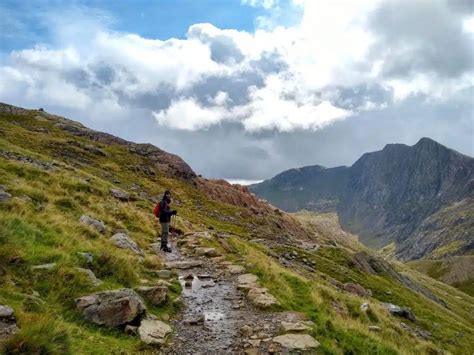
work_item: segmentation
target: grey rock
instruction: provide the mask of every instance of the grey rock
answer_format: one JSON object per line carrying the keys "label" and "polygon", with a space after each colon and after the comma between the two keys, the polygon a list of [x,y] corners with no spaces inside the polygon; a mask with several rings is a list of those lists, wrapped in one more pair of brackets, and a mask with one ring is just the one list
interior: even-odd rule
{"label": "grey rock", "polygon": [[80,268],[81,267],[76,267],[75,269],[80,272],[86,275],[91,283],[92,283],[92,285],[96,287],[102,284],[102,281],[96,277],[92,270],[88,269]]}
{"label": "grey rock", "polygon": [[417,321],[416,320],[414,313],[408,308],[403,308],[399,306],[389,303],[382,303],[382,304],[387,311],[391,314],[400,317],[405,318],[413,322]]}
{"label": "grey rock", "polygon": [[100,233],[104,233],[106,229],[104,222],[94,219],[89,216],[85,215],[82,215],[79,220],[81,223],[85,225],[90,226],[96,230]]}
{"label": "grey rock", "polygon": [[132,251],[136,254],[143,257],[144,253],[142,249],[138,247],[138,246],[134,241],[130,239],[128,235],[124,233],[115,233],[110,239],[110,241],[112,241],[116,247],[123,249],[128,249]]}
{"label": "grey rock", "polygon": [[273,338],[273,342],[277,343],[289,350],[307,350],[314,349],[320,346],[319,342],[317,342],[314,338],[307,334],[284,334],[286,335],[281,335]]}
{"label": "grey rock", "polygon": [[149,319],[143,319],[138,329],[138,333],[142,341],[147,344],[160,346],[164,344],[166,340],[166,338],[172,331],[171,327],[162,321]]}
{"label": "grey rock", "polygon": [[13,335],[19,330],[16,324],[16,320],[14,310],[10,307],[6,305],[0,305],[0,342],[9,339]]}
{"label": "grey rock", "polygon": [[163,285],[161,286],[153,286],[155,287],[147,286],[142,286],[134,289],[136,292],[153,305],[158,306],[163,305],[167,300],[168,287]]}
{"label": "grey rock", "polygon": [[368,327],[369,331],[378,332],[379,332],[383,329],[381,327],[373,325],[372,325]]}
{"label": "grey rock", "polygon": [[84,317],[89,321],[99,325],[114,327],[127,324],[144,315],[147,310],[143,301],[137,293],[130,289],[119,289],[110,291],[96,293],[81,297],[75,300],[77,308],[81,311]]}
{"label": "grey rock", "polygon": [[11,199],[12,195],[4,191],[0,191],[0,202],[5,202]]}
{"label": "grey rock", "polygon": [[128,193],[122,190],[118,189],[110,189],[111,194],[116,198],[122,201],[128,201],[130,197]]}

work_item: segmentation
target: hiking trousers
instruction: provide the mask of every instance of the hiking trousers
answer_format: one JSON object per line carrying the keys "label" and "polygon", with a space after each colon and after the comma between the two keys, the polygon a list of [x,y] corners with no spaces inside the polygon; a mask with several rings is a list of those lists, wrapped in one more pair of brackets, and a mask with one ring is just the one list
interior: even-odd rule
{"label": "hiking trousers", "polygon": [[162,230],[161,237],[161,242],[162,244],[166,244],[168,243],[168,239],[170,223],[168,222],[164,223],[160,223],[161,225]]}

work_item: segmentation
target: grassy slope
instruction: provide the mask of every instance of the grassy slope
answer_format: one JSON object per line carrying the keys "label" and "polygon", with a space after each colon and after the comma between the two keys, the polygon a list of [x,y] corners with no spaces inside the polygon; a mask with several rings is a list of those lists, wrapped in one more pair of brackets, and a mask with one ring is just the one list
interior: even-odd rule
{"label": "grassy slope", "polygon": [[[45,171],[33,165],[0,157],[0,181],[15,198],[0,205],[0,304],[9,304],[15,309],[22,332],[10,343],[12,347],[21,348],[29,353],[39,349],[46,353],[102,353],[147,351],[136,338],[125,336],[117,330],[108,330],[85,323],[74,309],[73,298],[98,290],[137,286],[143,278],[153,281],[155,275],[149,271],[160,269],[161,261],[146,249],[156,239],[155,222],[151,214],[152,202],[136,194],[131,202],[120,202],[110,195],[109,189],[115,186],[113,180],[120,180],[118,187],[127,190],[134,184],[151,196],[158,195],[166,188],[173,189],[183,229],[200,230],[212,226],[214,231],[234,234],[226,247],[214,242],[231,259],[245,263],[261,277],[263,284],[273,292],[282,304],[282,308],[306,312],[317,324],[313,334],[322,344],[321,353],[417,353],[440,349],[455,353],[462,353],[474,347],[473,322],[473,298],[413,271],[412,276],[448,302],[450,311],[384,277],[368,275],[354,270],[350,265],[352,248],[323,246],[318,252],[297,251],[317,262],[317,273],[309,273],[298,267],[284,268],[271,255],[285,251],[283,247],[268,248],[248,241],[258,228],[265,228],[268,234],[273,230],[262,216],[257,220],[242,219],[243,209],[210,200],[189,184],[157,174],[151,177],[128,170],[126,166],[147,164],[143,157],[129,153],[125,147],[116,145],[107,146],[71,135],[54,127],[51,122],[35,120],[33,111],[30,116],[0,115],[0,149],[50,163],[54,156],[60,167],[55,171]],[[344,282],[355,281],[372,290],[375,298],[413,308],[420,325],[433,333],[433,342],[425,342],[411,336],[400,328],[400,320],[387,315],[375,299],[370,299],[372,310],[367,316],[358,309],[363,299],[339,291],[328,282],[328,277]],[[107,238],[117,229],[126,229],[130,235],[146,252],[145,260],[141,264],[134,255],[111,246]],[[73,268],[86,265],[77,252],[92,251],[95,257],[92,269],[105,283],[98,288],[91,287],[85,277]],[[102,219],[108,226],[104,236],[81,225],[78,220],[83,213]],[[33,272],[30,266],[55,261],[59,267],[51,271]],[[152,310],[160,316],[176,314],[177,306],[170,301],[164,308]],[[93,144],[106,152],[107,156],[98,156],[81,148],[81,144]],[[379,324],[384,330],[379,333],[368,333],[368,324]],[[173,287],[172,299],[177,297],[180,288]],[[47,128],[49,133],[34,132],[38,128]],[[335,312],[334,304],[338,304],[342,311]],[[326,233],[325,228],[317,231],[318,235]],[[397,266],[408,272],[402,264]]]}

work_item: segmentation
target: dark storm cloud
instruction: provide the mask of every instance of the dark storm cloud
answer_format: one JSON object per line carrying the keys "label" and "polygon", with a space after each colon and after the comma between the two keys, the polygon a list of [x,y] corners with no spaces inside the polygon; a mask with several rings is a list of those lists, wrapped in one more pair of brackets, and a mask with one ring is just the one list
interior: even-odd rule
{"label": "dark storm cloud", "polygon": [[386,77],[409,77],[417,73],[433,73],[442,77],[456,77],[474,68],[473,35],[463,31],[462,17],[467,9],[472,5],[472,1],[456,1],[449,7],[450,2],[438,1],[383,1],[373,14],[369,22],[371,30],[377,38],[377,42],[372,51],[372,56],[383,58],[385,62],[383,72]]}

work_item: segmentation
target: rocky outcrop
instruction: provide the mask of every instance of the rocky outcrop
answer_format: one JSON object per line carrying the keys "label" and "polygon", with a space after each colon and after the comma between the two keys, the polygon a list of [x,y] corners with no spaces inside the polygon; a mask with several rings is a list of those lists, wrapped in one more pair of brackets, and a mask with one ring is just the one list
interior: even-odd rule
{"label": "rocky outcrop", "polygon": [[105,223],[99,220],[95,219],[94,219],[89,216],[85,215],[82,215],[79,220],[82,224],[89,226],[93,228],[100,233],[104,233],[106,229]]}
{"label": "rocky outcrop", "polygon": [[140,296],[130,289],[119,289],[117,290],[107,291],[96,293],[81,297],[75,300],[78,310],[82,312],[83,316],[89,321],[99,325],[103,325],[113,327],[124,325],[133,321],[144,315],[146,311],[145,305]]}
{"label": "rocky outcrop", "polygon": [[19,330],[17,326],[14,311],[11,307],[4,305],[0,305],[0,342],[6,340],[16,333]]}

